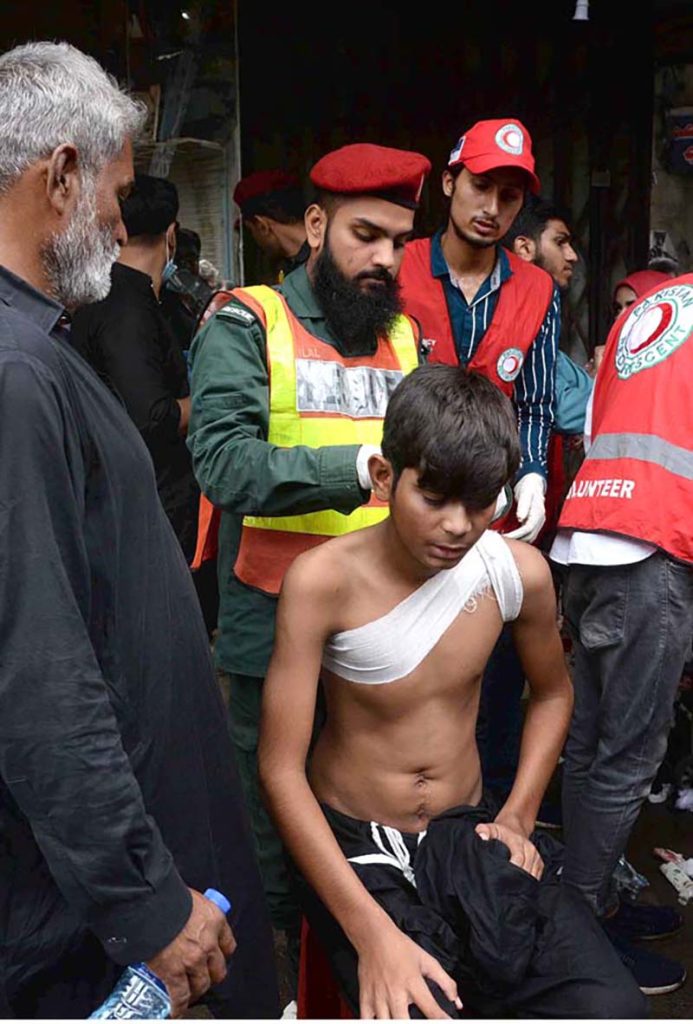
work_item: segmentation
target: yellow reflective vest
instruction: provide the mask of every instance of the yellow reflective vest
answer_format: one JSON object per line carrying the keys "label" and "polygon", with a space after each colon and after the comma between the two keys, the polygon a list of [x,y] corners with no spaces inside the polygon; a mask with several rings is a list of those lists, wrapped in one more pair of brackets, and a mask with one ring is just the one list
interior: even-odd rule
{"label": "yellow reflective vest", "polygon": [[[417,332],[411,319],[403,315],[396,317],[387,337],[380,338],[373,356],[346,357],[305,329],[278,292],[264,285],[232,292],[262,321],[266,332],[270,395],[268,443],[281,447],[380,444],[385,410],[391,393],[402,378],[418,365]],[[284,574],[297,555],[329,538],[377,523],[387,516],[387,507],[374,498],[348,515],[330,509],[291,516],[245,516],[234,573],[241,582],[270,594],[278,594]]]}

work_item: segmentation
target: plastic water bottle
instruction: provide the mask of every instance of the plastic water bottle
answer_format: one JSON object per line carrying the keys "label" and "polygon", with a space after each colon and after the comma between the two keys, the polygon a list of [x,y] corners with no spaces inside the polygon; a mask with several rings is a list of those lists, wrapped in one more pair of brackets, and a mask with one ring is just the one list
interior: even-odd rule
{"label": "plastic water bottle", "polygon": [[[89,1019],[154,1019],[169,1018],[171,1011],[171,1002],[166,986],[143,962],[127,966],[115,987],[104,1003],[91,1014]],[[221,893],[209,887],[203,895],[218,906],[225,915],[232,908],[229,900]]]}

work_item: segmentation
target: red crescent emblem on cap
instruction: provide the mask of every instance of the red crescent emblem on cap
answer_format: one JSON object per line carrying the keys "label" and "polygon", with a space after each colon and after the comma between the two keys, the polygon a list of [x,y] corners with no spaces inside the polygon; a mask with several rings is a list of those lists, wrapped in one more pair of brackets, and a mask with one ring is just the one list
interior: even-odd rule
{"label": "red crescent emblem on cap", "polygon": [[524,147],[524,136],[521,128],[517,124],[511,123],[504,126],[496,133],[495,140],[498,146],[504,151],[513,155],[521,155]]}
{"label": "red crescent emblem on cap", "polygon": [[639,341],[634,347],[628,346],[628,350],[631,355],[635,355],[643,349],[647,347],[657,340],[666,330],[673,319],[674,313],[673,306],[669,303],[665,301],[658,304],[646,312],[643,318],[642,327],[647,330],[656,313],[660,314],[659,322],[655,325],[653,329],[647,332],[643,340]]}

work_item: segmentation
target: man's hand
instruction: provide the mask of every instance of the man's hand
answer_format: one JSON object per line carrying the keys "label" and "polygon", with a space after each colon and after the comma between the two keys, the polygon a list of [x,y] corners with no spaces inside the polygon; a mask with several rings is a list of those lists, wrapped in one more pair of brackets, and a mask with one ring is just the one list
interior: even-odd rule
{"label": "man's hand", "polygon": [[544,866],[543,860],[535,847],[527,836],[525,831],[516,819],[509,819],[507,823],[502,823],[498,821],[477,825],[475,829],[476,834],[483,840],[495,839],[503,843],[510,852],[510,862],[524,870],[538,880],[542,877]]}
{"label": "man's hand", "polygon": [[450,1019],[434,998],[426,982],[426,978],[436,983],[451,1002],[461,1009],[462,1005],[455,982],[444,970],[437,961],[397,928],[393,927],[373,937],[367,946],[359,949],[359,964],[360,1018],[365,1019],[409,1019],[409,1006],[414,1003],[427,1019]]}
{"label": "man's hand", "polygon": [[546,481],[541,474],[530,472],[521,478],[515,486],[514,494],[517,505],[516,510],[516,518],[523,525],[504,535],[510,538],[523,540],[530,543],[537,537],[546,519],[545,506]]}
{"label": "man's hand", "polygon": [[180,1017],[187,1007],[201,996],[214,984],[221,982],[227,974],[226,962],[236,949],[236,942],[225,916],[215,904],[200,893],[191,889],[193,904],[191,913],[185,926],[172,942],[147,962],[147,966],[166,984],[172,1005],[171,1017]]}

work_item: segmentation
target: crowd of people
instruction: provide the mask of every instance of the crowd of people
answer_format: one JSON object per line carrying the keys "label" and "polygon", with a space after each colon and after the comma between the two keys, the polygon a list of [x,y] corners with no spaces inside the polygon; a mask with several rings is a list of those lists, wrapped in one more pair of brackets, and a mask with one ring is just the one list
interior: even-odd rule
{"label": "crowd of people", "polygon": [[[542,196],[528,129],[515,116],[476,121],[455,140],[440,179],[446,215],[433,236],[420,238],[415,217],[434,168],[425,154],[357,140],[318,157],[304,183],[282,170],[256,170],[239,180],[234,195],[245,228],[277,272],[275,281],[227,288],[195,232],[181,224],[174,183],[135,171],[132,157],[145,113],[93,59],[66,43],[35,42],[0,54],[0,623],[0,1012],[4,1016],[86,1018],[108,996],[124,966],[142,960],[166,984],[176,1017],[203,1000],[213,1016],[235,1019],[295,1016],[302,940],[309,928],[325,954],[348,1013],[363,1018],[453,1017],[640,1018],[648,1015],[646,996],[673,991],[685,982],[684,965],[639,944],[676,933],[683,921],[676,908],[624,899],[615,877],[636,819],[664,758],[676,693],[693,641],[693,276],[643,269],[616,283],[611,331],[583,367],[560,348],[563,301],[579,257],[568,214]],[[276,973],[279,941],[288,956],[288,1007]],[[568,473],[565,445],[581,438],[580,465]],[[202,895],[209,886],[229,897],[228,916]],[[545,796],[560,764],[560,799]]]}

